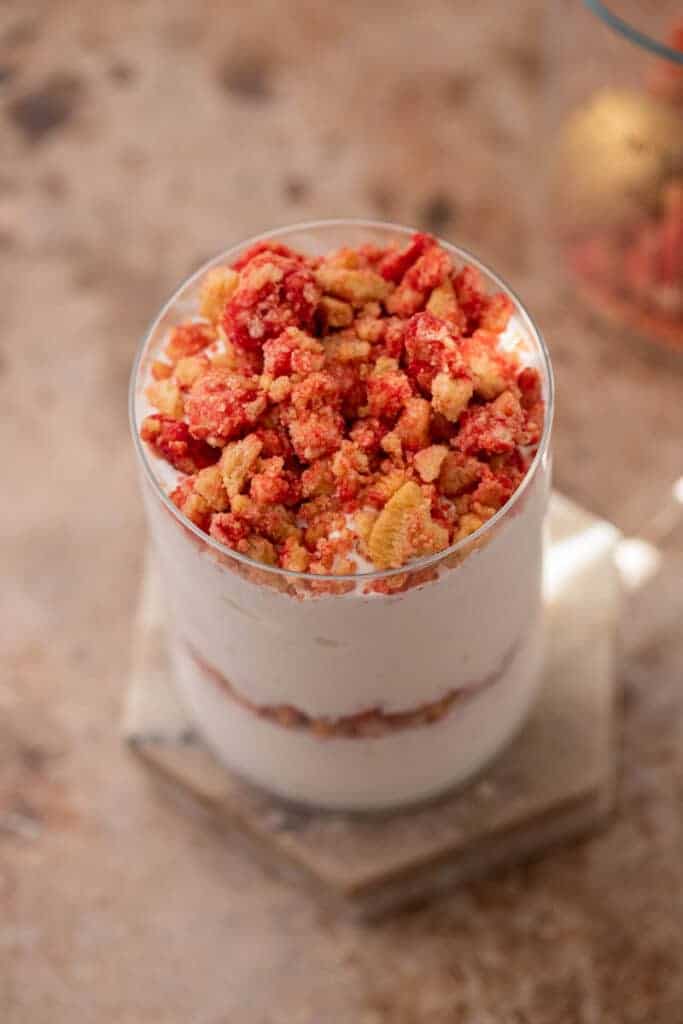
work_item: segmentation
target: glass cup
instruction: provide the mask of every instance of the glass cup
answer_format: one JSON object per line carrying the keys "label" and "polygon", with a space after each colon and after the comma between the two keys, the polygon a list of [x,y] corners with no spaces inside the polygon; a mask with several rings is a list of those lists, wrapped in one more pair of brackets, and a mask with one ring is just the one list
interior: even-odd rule
{"label": "glass cup", "polygon": [[680,0],[663,0],[651,5],[638,0],[555,0],[551,14],[549,104],[549,128],[553,141],[551,204],[553,232],[559,243],[563,267],[581,301],[606,326],[614,326],[622,333],[677,349],[683,348],[683,11]]}
{"label": "glass cup", "polygon": [[[185,518],[167,496],[174,473],[167,464],[150,456],[139,438],[139,424],[148,410],[144,394],[149,366],[171,327],[194,312],[201,279],[209,267],[232,262],[250,241],[222,253],[183,284],[165,307],[140,346],[131,380],[130,411],[149,529],[166,601],[167,635],[174,681],[184,703],[215,755],[245,779],[291,801],[327,808],[365,810],[393,807],[431,797],[467,779],[503,748],[524,721],[537,689],[542,661],[542,538],[549,488],[553,384],[548,352],[527,312],[502,281],[466,252],[442,242],[456,264],[466,262],[479,268],[488,289],[507,292],[515,307],[508,343],[522,348],[525,362],[540,369],[547,411],[543,435],[529,472],[511,500],[475,533],[445,550],[399,569],[345,576],[299,573],[261,564],[218,543]],[[344,245],[405,243],[410,229],[374,222],[338,220],[294,226],[265,235],[315,256]]]}

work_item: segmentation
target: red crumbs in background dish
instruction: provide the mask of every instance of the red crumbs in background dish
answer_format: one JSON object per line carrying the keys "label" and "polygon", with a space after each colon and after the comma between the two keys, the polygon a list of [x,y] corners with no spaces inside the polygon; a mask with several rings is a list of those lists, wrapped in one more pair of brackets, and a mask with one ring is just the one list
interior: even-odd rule
{"label": "red crumbs in background dish", "polygon": [[[572,232],[566,239],[566,255],[570,271],[575,276],[582,298],[607,320],[649,340],[659,342],[678,350],[683,349],[683,173],[674,160],[651,198],[652,208],[645,208],[629,223],[615,227],[598,222],[592,228],[576,235]],[[647,79],[647,90],[659,103],[668,105],[683,117],[683,66],[664,58],[653,64]],[[683,18],[679,17],[672,22],[667,40],[670,47],[683,53]]]}
{"label": "red crumbs in background dish", "polygon": [[514,308],[505,294],[487,295],[474,267],[454,268],[448,255],[430,235],[417,233],[404,248],[367,245],[310,258],[277,242],[259,241],[229,267],[215,267],[204,276],[197,318],[172,329],[162,356],[152,364],[146,396],[157,412],[145,418],[139,432],[154,454],[168,461],[180,474],[170,498],[191,521],[222,543],[262,563],[300,572],[347,574],[369,568],[399,568],[419,556],[435,553],[475,531],[509,499],[525,476],[542,433],[544,409],[538,370],[521,364],[517,354],[499,345]]}

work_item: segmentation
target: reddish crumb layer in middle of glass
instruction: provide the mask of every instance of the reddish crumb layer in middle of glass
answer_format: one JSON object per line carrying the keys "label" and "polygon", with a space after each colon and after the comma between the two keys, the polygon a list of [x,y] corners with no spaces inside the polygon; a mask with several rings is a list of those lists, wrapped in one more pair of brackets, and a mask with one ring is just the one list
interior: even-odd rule
{"label": "reddish crumb layer in middle of glass", "polygon": [[503,680],[521,645],[521,638],[501,659],[500,664],[485,677],[448,691],[441,698],[421,704],[408,710],[386,711],[378,706],[368,707],[353,714],[332,718],[328,716],[313,716],[290,704],[260,705],[248,699],[234,687],[226,677],[188,643],[187,650],[197,670],[225,696],[233,700],[245,710],[260,718],[282,727],[301,730],[321,738],[367,739],[380,737],[408,729],[430,725],[440,721],[468,700]]}
{"label": "reddish crumb layer in middle of glass", "polygon": [[499,345],[514,308],[506,294],[487,295],[474,267],[455,268],[449,256],[430,235],[415,234],[405,248],[367,245],[312,258],[271,240],[252,245],[232,266],[213,267],[204,278],[196,317],[172,329],[160,358],[152,364],[146,396],[157,411],[144,419],[139,432],[153,454],[168,461],[179,474],[171,499],[187,518],[222,544],[264,564],[314,574],[354,574],[362,561],[372,569],[397,569],[469,536],[507,502],[526,474],[542,432],[544,411],[539,372]]}

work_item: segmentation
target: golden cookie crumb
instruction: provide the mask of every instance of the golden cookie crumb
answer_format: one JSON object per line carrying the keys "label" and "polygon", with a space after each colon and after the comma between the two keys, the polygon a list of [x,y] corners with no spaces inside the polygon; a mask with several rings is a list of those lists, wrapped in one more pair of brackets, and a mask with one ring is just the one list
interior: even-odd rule
{"label": "golden cookie crumb", "polygon": [[441,372],[435,377],[432,384],[432,405],[436,412],[440,413],[452,422],[456,422],[467,406],[473,394],[472,382],[467,378],[452,378],[446,373]]}
{"label": "golden cookie crumb", "polygon": [[459,309],[453,285],[451,279],[447,278],[444,282],[435,288],[431,293],[426,308],[432,314],[442,319],[447,319],[448,317],[458,313]]}
{"label": "golden cookie crumb", "polygon": [[468,513],[462,516],[459,522],[459,527],[454,539],[457,541],[461,540],[469,536],[478,530],[483,524],[483,520],[477,515]]}
{"label": "golden cookie crumb", "polygon": [[255,464],[262,449],[262,441],[256,436],[252,434],[241,440],[227,445],[223,450],[219,464],[225,489],[230,499],[234,498],[239,494]]}
{"label": "golden cookie crumb", "polygon": [[181,358],[175,366],[174,377],[180,388],[185,390],[190,389],[197,379],[210,369],[211,364],[206,356],[201,355]]}
{"label": "golden cookie crumb", "polygon": [[316,280],[324,292],[337,298],[345,300],[355,306],[360,306],[369,301],[386,299],[391,290],[390,284],[379,275],[370,269],[351,269],[323,264],[316,272]]}
{"label": "golden cookie crumb", "polygon": [[429,402],[422,398],[412,398],[407,403],[404,411],[398,421],[396,431],[404,446],[414,451],[421,449],[429,444],[429,432],[431,411]]}
{"label": "golden cookie crumb", "polygon": [[202,496],[213,511],[222,512],[228,509],[230,504],[229,496],[224,484],[221,469],[218,464],[201,470],[197,475],[194,485],[195,492]]}
{"label": "golden cookie crumb", "polygon": [[344,301],[333,297],[329,295],[324,295],[319,302],[319,309],[328,328],[343,328],[349,326],[353,321],[353,309],[350,303]]}
{"label": "golden cookie crumb", "polygon": [[221,319],[225,306],[236,290],[239,282],[239,274],[233,269],[226,267],[217,267],[208,271],[203,281],[200,296],[200,314],[211,322],[216,323]]}
{"label": "golden cookie crumb", "polygon": [[418,485],[413,482],[405,482],[391,497],[378,517],[371,531],[368,543],[368,549],[374,563],[380,568],[400,568],[405,562],[409,551],[408,528],[412,514],[424,504],[424,497]]}
{"label": "golden cookie crumb", "polygon": [[415,455],[414,464],[417,471],[422,480],[427,483],[431,483],[439,477],[440,471],[444,460],[449,453],[449,449],[443,445],[433,445],[421,450]]}
{"label": "golden cookie crumb", "polygon": [[151,404],[162,413],[180,421],[184,414],[184,401],[177,383],[171,379],[163,379],[149,385],[146,391],[146,396]]}
{"label": "golden cookie crumb", "polygon": [[157,381],[163,380],[169,378],[173,373],[173,366],[169,363],[160,360],[156,360],[151,364],[150,372],[153,379]]}

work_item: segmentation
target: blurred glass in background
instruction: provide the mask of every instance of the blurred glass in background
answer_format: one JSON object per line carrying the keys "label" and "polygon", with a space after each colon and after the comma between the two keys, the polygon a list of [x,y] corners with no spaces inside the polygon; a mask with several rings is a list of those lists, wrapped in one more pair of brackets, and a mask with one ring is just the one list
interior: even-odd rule
{"label": "blurred glass in background", "polygon": [[683,351],[683,7],[680,0],[554,0],[549,37],[551,164],[551,230],[559,248],[563,268],[576,294],[602,325],[618,329],[625,336],[638,337]]}

